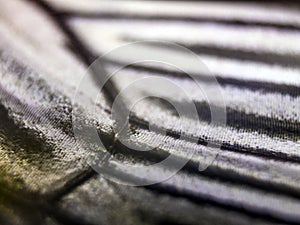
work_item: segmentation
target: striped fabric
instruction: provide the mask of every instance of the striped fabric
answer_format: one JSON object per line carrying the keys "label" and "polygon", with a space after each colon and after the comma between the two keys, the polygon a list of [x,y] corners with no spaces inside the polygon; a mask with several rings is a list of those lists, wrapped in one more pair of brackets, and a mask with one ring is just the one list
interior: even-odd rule
{"label": "striped fabric", "polygon": [[[274,3],[193,2],[62,0],[33,1],[27,0],[2,0],[0,12],[0,63],[1,67],[0,92],[0,166],[1,170],[0,187],[1,196],[0,213],[0,224],[254,224],[300,223],[300,9],[297,5]],[[135,153],[119,141],[113,131],[114,121],[111,117],[111,100],[106,93],[100,93],[97,83],[92,75],[87,79],[86,86],[74,103],[74,97],[87,69],[97,57],[125,44],[146,40],[167,41],[185,47],[195,53],[218,81],[226,108],[226,124],[211,124],[210,105],[202,92],[184,71],[158,63],[145,63],[128,66],[122,69],[106,91],[122,90],[135,80],[145,77],[165,78],[187,91],[198,111],[199,122],[186,117],[180,127],[177,112],[164,101],[148,98],[133,108],[130,119],[131,137],[130,144],[144,149],[155,148],[152,152]],[[125,186],[106,179],[87,164],[90,153],[74,135],[72,121],[76,117],[90,127],[96,127],[99,135],[112,156],[110,160],[117,171],[130,179],[139,175],[127,170],[126,164],[145,165],[160,161],[171,154],[181,159],[188,159],[192,151],[192,158],[174,177],[153,185],[140,187]],[[189,72],[196,74],[197,81],[213,94],[216,88],[205,71],[196,71],[191,67]],[[117,57],[107,59],[107,70],[112,71],[131,60],[129,52],[127,58]],[[149,171],[149,177],[137,177],[142,181],[151,183],[151,177],[166,175],[171,168],[159,168]],[[184,106],[183,93],[167,92],[163,98]],[[156,49],[162,53],[167,50],[164,46],[147,44],[144,49]],[[159,130],[167,130],[166,134],[149,130],[149,126]],[[140,87],[138,94],[148,93],[147,87]],[[91,108],[96,110],[98,118],[88,113]],[[208,168],[199,172],[199,166],[207,164]],[[221,147],[210,147],[207,143],[212,143]],[[185,136],[192,139],[182,140],[179,136]],[[222,108],[221,102],[213,107]],[[98,95],[96,106],[93,100]],[[124,102],[130,102],[130,96]],[[180,52],[173,52],[181,57]]]}

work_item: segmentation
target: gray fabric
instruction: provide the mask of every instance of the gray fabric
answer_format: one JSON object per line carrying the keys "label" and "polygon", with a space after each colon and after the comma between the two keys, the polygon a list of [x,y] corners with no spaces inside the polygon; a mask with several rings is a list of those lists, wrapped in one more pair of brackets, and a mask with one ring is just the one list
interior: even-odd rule
{"label": "gray fabric", "polygon": [[[300,50],[298,45],[300,20],[298,9],[289,6],[239,3],[111,2],[77,2],[54,0],[49,2],[12,0],[3,2],[0,15],[0,63],[1,67],[0,94],[0,140],[1,196],[0,219],[6,224],[156,224],[245,224],[296,223],[300,221],[299,210],[300,205],[299,168],[300,77],[299,62]],[[133,153],[117,141],[112,128],[114,123],[110,116],[110,100],[100,93],[96,107],[98,118],[88,113],[87,109],[94,107],[94,95],[99,89],[91,75],[85,90],[74,106],[72,101],[79,84],[93,58],[121,44],[143,39],[155,39],[173,41],[188,47],[198,54],[218,80],[226,103],[227,126],[210,124],[209,108],[201,93],[184,73],[158,64],[145,64],[124,68],[115,80],[116,87],[121,89],[135,79],[149,75],[167,78],[188,90],[198,110],[200,122],[196,123],[187,117],[183,129],[177,128],[178,118],[173,109],[161,101],[147,99],[134,108],[134,115],[131,119],[132,136],[137,138],[130,144],[144,148],[158,146],[150,155]],[[117,184],[105,179],[90,168],[87,162],[91,152],[82,147],[84,143],[74,137],[72,126],[72,114],[84,121],[86,126],[95,127],[113,155],[111,159],[119,173],[130,178],[138,175],[129,173],[125,164],[147,165],[172,154],[179,158],[186,158],[190,152],[194,152],[193,157],[181,171],[170,179],[155,185],[143,187],[130,187]],[[198,171],[199,165],[206,164],[209,156],[217,154],[216,158],[205,171]],[[169,131],[167,136],[147,130],[147,124]],[[197,79],[213,91],[214,86],[206,80],[207,74],[198,74]],[[179,92],[165,97],[184,104]],[[114,58],[108,62],[108,69],[113,69],[120,63],[120,59]],[[150,173],[161,175],[168,172],[172,168],[158,168]],[[177,139],[180,133],[193,138],[197,143]],[[221,150],[205,146],[208,141],[221,145]],[[95,151],[106,152],[98,147]]]}

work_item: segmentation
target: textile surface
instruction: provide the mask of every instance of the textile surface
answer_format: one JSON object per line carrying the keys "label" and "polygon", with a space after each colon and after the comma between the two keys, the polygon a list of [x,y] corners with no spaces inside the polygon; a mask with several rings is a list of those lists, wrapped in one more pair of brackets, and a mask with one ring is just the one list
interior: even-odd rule
{"label": "textile surface", "polygon": [[[300,222],[300,15],[297,4],[271,3],[136,1],[14,0],[1,0],[0,17],[0,172],[0,224],[255,224],[280,224]],[[118,140],[113,129],[114,121],[111,115],[111,101],[105,93],[98,93],[98,85],[92,75],[88,77],[84,91],[76,92],[91,65],[97,57],[126,44],[146,40],[165,41],[182,46],[195,53],[216,79],[223,98],[223,104],[217,101],[213,107],[220,110],[225,104],[226,124],[211,123],[210,106],[203,94],[185,72],[159,63],[145,63],[127,66],[120,71],[112,86],[120,91],[137,79],[149,76],[167,79],[186,90],[196,107],[199,118],[197,122],[190,118],[184,118],[182,127],[178,125],[179,118],[174,108],[162,100],[147,98],[134,107],[129,120],[133,145],[142,148],[156,148],[152,152],[135,154]],[[95,149],[95,153],[109,151],[116,170],[130,178],[135,177],[123,166],[127,164],[147,165],[161,160],[171,154],[181,159],[188,158],[186,165],[172,177],[156,184],[137,187],[123,185],[112,181],[93,169],[88,162],[91,152],[82,146],[73,129],[74,117],[95,128],[107,149]],[[195,74],[198,82],[213,94],[216,90],[205,72]],[[125,58],[109,58],[107,69],[113,71],[121,63],[129,63],[130,52]],[[164,99],[184,105],[183,94],[168,90]],[[150,173],[158,176],[167,173],[169,168],[158,168]],[[166,50],[164,46],[146,44],[145,49],[157,49],[162,52]],[[97,117],[87,112],[91,107],[97,111]],[[150,175],[140,179],[146,183],[151,181]],[[147,93],[147,87],[140,87],[140,93]],[[200,166],[208,164],[208,168],[199,171]],[[192,139],[179,139],[180,134]],[[164,135],[155,130],[167,130]],[[207,144],[212,142],[217,147],[212,147]],[[97,105],[93,102],[97,94]]]}

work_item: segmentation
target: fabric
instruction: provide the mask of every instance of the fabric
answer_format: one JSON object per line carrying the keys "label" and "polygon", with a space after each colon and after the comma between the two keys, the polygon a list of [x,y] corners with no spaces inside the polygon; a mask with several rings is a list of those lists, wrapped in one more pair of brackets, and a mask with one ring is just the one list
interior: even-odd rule
{"label": "fabric", "polygon": [[[300,174],[300,125],[300,60],[300,15],[298,5],[287,4],[222,2],[96,1],[49,0],[45,1],[3,0],[0,11],[0,63],[1,67],[0,94],[0,144],[1,192],[0,219],[3,224],[218,224],[262,224],[299,223],[300,219]],[[188,72],[195,74],[197,82],[212,94],[213,108],[221,111],[224,103],[226,112],[226,124],[212,123],[211,106],[203,93],[186,73],[174,67],[152,62],[130,65],[121,70],[106,89],[106,93],[99,93],[99,86],[93,74],[87,74],[88,68],[96,58],[125,44],[148,40],[173,42],[194,52],[209,70],[199,71],[188,65]],[[131,146],[143,149],[155,148],[149,152],[137,152],[124,145],[114,131],[115,122],[111,114],[112,101],[109,97],[116,90],[122,90],[135,81],[148,76],[167,79],[187,91],[196,108],[199,122],[186,116],[182,121],[172,106],[162,100],[148,98],[140,102],[134,107],[130,116],[130,139],[126,140]],[[137,179],[141,182],[151,183],[151,179],[168,174],[173,168],[159,167],[149,171],[147,176],[139,177],[139,171],[130,171],[126,165],[131,164],[142,167],[162,160],[170,155],[179,160],[187,160],[186,165],[172,177],[156,184],[137,187],[122,185],[105,178],[105,171],[95,171],[89,163],[92,145],[92,152],[101,158],[109,152],[114,171],[129,179]],[[95,128],[107,149],[101,148],[92,142],[85,148],[87,139],[80,139],[74,132],[74,119],[82,121],[84,126]],[[107,59],[106,69],[111,72],[130,61],[133,55],[129,52],[122,57],[117,56]],[[184,107],[185,102],[183,93],[169,89],[161,97]],[[210,78],[210,74],[215,76],[224,102],[218,101],[216,87]],[[162,54],[170,50],[161,45],[147,45],[145,49],[158,49]],[[135,95],[151,94],[149,87],[140,86]],[[131,96],[125,96],[124,103],[128,105],[132,100]],[[174,57],[184,57],[181,52],[174,52]],[[77,92],[84,79],[84,91]]]}

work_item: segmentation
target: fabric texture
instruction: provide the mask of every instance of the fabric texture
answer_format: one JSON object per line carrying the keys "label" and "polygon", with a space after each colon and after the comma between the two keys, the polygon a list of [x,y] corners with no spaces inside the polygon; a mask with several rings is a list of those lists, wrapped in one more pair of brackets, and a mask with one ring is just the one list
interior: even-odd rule
{"label": "fabric texture", "polygon": [[[300,87],[300,10],[297,5],[281,4],[222,2],[98,1],[48,0],[44,1],[2,0],[0,12],[0,77],[0,166],[1,170],[0,187],[1,196],[0,213],[1,224],[218,224],[264,224],[299,223],[300,219]],[[113,81],[113,88],[121,90],[137,79],[149,76],[168,79],[188,92],[197,109],[199,121],[186,117],[180,127],[177,112],[165,101],[149,98],[134,106],[130,120],[130,144],[145,149],[155,147],[154,151],[138,153],[134,152],[117,140],[111,115],[111,100],[103,93],[99,93],[97,82],[91,74],[87,80],[85,91],[79,94],[74,105],[74,96],[88,68],[96,58],[124,44],[145,40],[168,41],[185,47],[197,54],[217,80],[226,106],[226,125],[211,123],[210,106],[202,92],[184,71],[157,63],[143,63],[123,68]],[[106,179],[91,168],[88,162],[91,152],[83,147],[85,143],[74,135],[72,121],[75,117],[84,122],[84,126],[95,127],[107,150],[95,148],[96,153],[109,151],[116,171],[131,179],[136,175],[127,170],[126,164],[147,165],[161,160],[171,154],[182,160],[193,154],[185,166],[174,176],[160,183],[142,187],[125,186]],[[208,78],[209,73],[196,73],[196,80],[214,94],[215,87]],[[112,71],[120,65],[130,61],[130,52],[127,58],[107,58],[107,70]],[[180,105],[185,105],[183,94],[170,91],[163,97]],[[161,175],[167,173],[172,168],[158,168],[150,173]],[[163,46],[145,45],[146,49],[166,50]],[[137,95],[150,92],[146,87],[141,87]],[[96,109],[97,116],[88,113],[89,109]],[[208,168],[202,171],[198,168],[208,163]],[[128,97],[123,102],[128,105],[132,98]],[[181,134],[192,139],[180,139]],[[210,147],[207,143],[213,143],[219,147]],[[138,178],[148,183],[150,178]],[[158,130],[166,130],[167,134],[161,134]],[[157,131],[150,131],[149,126],[154,127]],[[220,109],[221,103],[213,106]],[[97,104],[93,103],[97,94]]]}

